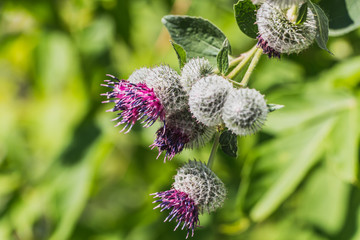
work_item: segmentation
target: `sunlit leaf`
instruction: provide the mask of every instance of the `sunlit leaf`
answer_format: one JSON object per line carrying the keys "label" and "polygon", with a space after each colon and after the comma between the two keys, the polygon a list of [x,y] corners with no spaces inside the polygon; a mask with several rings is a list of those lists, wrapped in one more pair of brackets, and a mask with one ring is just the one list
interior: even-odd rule
{"label": "sunlit leaf", "polygon": [[349,104],[349,108],[340,113],[337,122],[331,135],[329,140],[329,144],[327,154],[328,166],[333,173],[338,177],[342,179],[351,183],[358,183],[358,167],[359,163],[358,158],[358,147],[359,129],[359,125],[358,108],[356,99],[353,99],[353,105]]}
{"label": "sunlit leaf", "polygon": [[298,214],[300,215],[301,219],[330,235],[338,233],[342,228],[346,218],[348,207],[349,199],[351,196],[351,186],[335,176],[323,165],[315,170],[306,182],[301,197],[301,201],[298,207]]}
{"label": "sunlit leaf", "polygon": [[255,199],[250,196],[246,196],[254,204],[250,211],[250,217],[255,221],[262,221],[272,214],[280,205],[284,201],[292,194],[309,171],[318,161],[324,149],[324,141],[333,127],[334,119],[330,119],[309,127],[305,130],[275,140],[263,146],[259,150],[259,158],[256,162],[249,180],[250,184],[247,195],[255,192]]}
{"label": "sunlit leaf", "polygon": [[169,15],[162,18],[162,22],[168,30],[173,41],[183,47],[187,54],[188,58],[200,57],[204,57],[208,59],[212,64],[216,65],[216,58],[218,54],[221,49],[226,38],[222,31],[210,22],[202,18],[197,17]]}

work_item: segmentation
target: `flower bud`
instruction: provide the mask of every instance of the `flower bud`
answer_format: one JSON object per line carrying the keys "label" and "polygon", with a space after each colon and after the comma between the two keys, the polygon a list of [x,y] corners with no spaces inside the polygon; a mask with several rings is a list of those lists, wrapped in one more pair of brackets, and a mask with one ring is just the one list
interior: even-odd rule
{"label": "flower bud", "polygon": [[195,228],[199,226],[199,211],[201,214],[205,210],[210,213],[211,212],[222,206],[226,196],[226,190],[222,181],[203,163],[195,161],[190,161],[180,168],[174,178],[173,188],[169,190],[152,194],[155,198],[160,198],[152,203],[160,203],[153,209],[161,208],[161,211],[168,209],[171,211],[165,221],[170,221],[174,218],[178,223],[174,230],[175,230],[183,223],[182,229],[186,228],[188,232],[186,237],[187,239],[191,230],[191,236],[193,236]]}
{"label": "flower bud", "polygon": [[[308,7],[306,19],[303,23],[298,24],[293,22],[288,19],[286,13],[278,7],[273,4],[271,0],[266,0],[257,11],[257,22],[259,33],[259,40],[258,44],[264,51],[267,54],[274,52],[272,50],[279,53],[285,53],[289,54],[294,53],[298,53],[307,48],[313,43],[317,32],[317,27],[314,12]],[[275,53],[274,56],[278,56]],[[273,55],[272,53],[269,57]]]}
{"label": "flower bud", "polygon": [[215,126],[222,123],[222,119],[221,117],[224,103],[228,93],[232,88],[232,84],[228,82],[225,78],[217,75],[212,75],[202,78],[194,84],[189,94],[189,104],[190,110],[194,117],[200,122],[208,126]]}
{"label": "flower bud", "polygon": [[158,158],[162,152],[165,152],[165,156],[164,161],[168,159],[171,160],[174,156],[176,154],[180,152],[185,148],[197,148],[202,146],[210,140],[217,129],[208,127],[196,121],[192,116],[188,109],[184,109],[184,110],[174,113],[171,115],[166,117],[164,122],[164,126],[157,130],[155,142],[150,146],[151,148],[158,147],[159,153]]}
{"label": "flower bud", "polygon": [[134,84],[143,83],[147,84],[146,83],[147,78],[149,77],[151,73],[151,69],[149,68],[144,67],[136,70],[129,76],[128,81]]}
{"label": "flower bud", "polygon": [[290,6],[299,5],[305,2],[305,0],[269,0],[269,3],[282,9],[286,9],[292,7]]}
{"label": "flower bud", "polygon": [[152,88],[156,95],[161,101],[162,105],[164,106],[166,115],[171,115],[171,114],[187,107],[188,106],[187,101],[187,97],[181,86],[179,81],[180,77],[176,71],[165,65],[161,65],[152,69],[146,79],[146,83],[149,88]]}
{"label": "flower bud", "polygon": [[204,163],[196,161],[190,161],[180,168],[174,178],[173,188],[179,191],[187,193],[191,199],[193,199],[195,203],[198,207],[201,212],[205,210],[209,213],[214,211],[218,208],[222,206],[226,196],[226,190],[224,184],[215,174],[212,170],[207,167]]}
{"label": "flower bud", "polygon": [[266,102],[263,95],[254,89],[249,89],[234,89],[230,92],[228,97],[224,104],[223,115],[223,119],[226,127],[234,133],[238,135],[243,136],[255,133],[261,128],[265,121],[267,116],[268,110]]}
{"label": "flower bud", "polygon": [[186,63],[182,69],[182,75],[181,73],[180,83],[186,93],[189,93],[192,87],[199,79],[208,75],[212,73],[212,68],[208,60],[204,58],[195,58],[191,59]]}

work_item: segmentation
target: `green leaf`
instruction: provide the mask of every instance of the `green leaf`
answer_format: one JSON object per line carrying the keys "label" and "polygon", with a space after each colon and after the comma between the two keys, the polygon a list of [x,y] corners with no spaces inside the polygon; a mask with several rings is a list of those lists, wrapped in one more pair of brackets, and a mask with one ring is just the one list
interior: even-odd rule
{"label": "green leaf", "polygon": [[181,46],[172,41],[170,41],[173,47],[173,48],[175,51],[178,58],[180,69],[182,68],[187,61],[186,52]]}
{"label": "green leaf", "polygon": [[338,36],[343,35],[360,27],[360,0],[327,0],[322,2],[321,0],[320,5],[328,15],[329,19],[330,35],[333,36]]}
{"label": "green leaf", "polygon": [[[266,172],[270,173],[271,178],[266,180],[268,185],[264,192],[256,202],[250,212],[250,217],[255,221],[263,221],[273,213],[296,189],[314,165],[319,161],[324,149],[324,140],[326,139],[334,124],[334,118],[330,118],[306,129],[282,138],[277,139],[259,149],[260,158],[257,162],[258,166],[254,169],[259,173],[253,173],[253,177],[252,181],[258,181],[262,178],[266,177]],[[253,189],[251,185],[249,189],[258,193],[260,189]],[[282,167],[276,167],[277,164]],[[275,169],[270,171],[271,168]]]}
{"label": "green leaf", "polygon": [[356,99],[352,99],[347,109],[339,114],[338,120],[330,137],[326,159],[328,164],[329,169],[339,178],[343,180],[353,184],[358,182],[358,145],[359,129],[358,125],[359,121],[358,116],[358,108]]}
{"label": "green leaf", "polygon": [[301,24],[305,22],[307,17],[308,5],[306,1],[301,7],[300,7],[298,16],[296,22],[296,24]]}
{"label": "green leaf", "polygon": [[308,0],[309,6],[309,7],[314,13],[317,26],[317,28],[316,41],[319,47],[325,50],[331,54],[332,54],[328,49],[326,45],[328,40],[329,28],[329,21],[326,15],[322,9],[317,5]]}
{"label": "green leaf", "polygon": [[256,38],[258,34],[258,28],[256,24],[255,25],[256,19],[256,13],[257,7],[250,1],[252,0],[240,0],[235,4],[234,5],[234,13],[236,21],[241,31],[245,34],[251,38]]}
{"label": "green leaf", "polygon": [[267,104],[268,110],[268,112],[272,112],[282,108],[284,107],[284,105],[272,104]]}
{"label": "green leaf", "polygon": [[229,42],[226,38],[225,40],[222,47],[217,56],[217,65],[220,72],[221,73],[225,75],[228,70],[229,66],[229,55],[231,51],[230,47]]}
{"label": "green leaf", "polygon": [[180,45],[186,52],[188,58],[200,57],[204,57],[208,59],[212,65],[216,65],[217,61],[217,56],[222,47],[226,37],[221,30],[214,25],[209,21],[202,18],[186,16],[181,16],[169,15],[162,18],[162,22],[169,32],[171,37],[173,41]]}
{"label": "green leaf", "polygon": [[237,153],[237,135],[228,130],[222,133],[219,140],[220,146],[223,152],[228,155],[232,157],[236,158],[238,154]]}
{"label": "green leaf", "polygon": [[[301,202],[297,207],[298,217],[304,221],[314,226],[322,231],[330,235],[335,235],[341,230],[345,222],[349,206],[349,202],[351,195],[351,186],[337,177],[325,166],[321,165],[311,174],[305,183],[302,193]],[[337,235],[337,239],[346,239]]]}
{"label": "green leaf", "polygon": [[263,130],[272,134],[277,134],[295,130],[301,128],[306,129],[309,124],[314,121],[318,121],[318,119],[328,118],[337,113],[346,109],[353,100],[352,97],[340,92],[329,92],[331,93],[321,92],[319,89],[324,86],[320,84],[307,85],[312,88],[314,92],[310,91],[300,94],[292,92],[290,97],[288,93],[278,97],[277,101],[287,104],[285,108],[268,118],[267,123]]}

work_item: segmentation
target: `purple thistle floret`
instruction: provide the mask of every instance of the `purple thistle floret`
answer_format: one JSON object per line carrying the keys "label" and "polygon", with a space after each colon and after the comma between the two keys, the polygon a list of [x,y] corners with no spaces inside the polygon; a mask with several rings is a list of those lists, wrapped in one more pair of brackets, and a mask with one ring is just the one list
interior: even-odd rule
{"label": "purple thistle floret", "polygon": [[146,84],[142,83],[134,84],[124,80],[120,80],[112,75],[106,74],[114,80],[103,80],[107,83],[100,85],[114,89],[113,90],[100,95],[105,96],[110,100],[101,102],[104,103],[114,102],[115,106],[107,112],[113,112],[120,111],[119,116],[113,119],[113,121],[120,121],[114,126],[117,126],[126,123],[125,127],[121,131],[122,133],[128,126],[129,128],[126,133],[130,131],[136,121],[145,118],[142,122],[145,128],[151,126],[158,118],[164,122],[165,114],[164,108],[152,89],[148,88]]}
{"label": "purple thistle floret", "polygon": [[166,160],[170,160],[178,153],[182,151],[185,146],[190,140],[190,136],[189,136],[181,130],[175,127],[167,126],[164,122],[164,126],[157,130],[156,135],[156,139],[155,139],[153,144],[149,146],[153,149],[154,147],[158,147],[159,153],[157,157],[158,158],[161,154],[161,153],[165,151],[164,163]]}
{"label": "purple thistle floret", "polygon": [[187,239],[191,230],[191,237],[195,236],[194,235],[194,231],[196,227],[200,226],[200,222],[198,217],[199,213],[198,208],[195,204],[194,200],[188,197],[189,194],[173,189],[166,191],[162,192],[158,192],[150,195],[155,195],[154,198],[161,198],[152,203],[160,203],[153,209],[161,208],[161,212],[167,209],[171,209],[169,214],[163,222],[170,221],[175,218],[177,223],[176,227],[174,228],[174,232],[183,222],[182,230],[187,228],[187,233],[186,237]]}
{"label": "purple thistle floret", "polygon": [[269,58],[271,58],[276,57],[280,59],[280,52],[276,51],[276,50],[269,46],[267,41],[263,39],[261,35],[258,35],[257,37],[258,41],[257,46],[261,48],[262,48],[264,54],[267,54]]}

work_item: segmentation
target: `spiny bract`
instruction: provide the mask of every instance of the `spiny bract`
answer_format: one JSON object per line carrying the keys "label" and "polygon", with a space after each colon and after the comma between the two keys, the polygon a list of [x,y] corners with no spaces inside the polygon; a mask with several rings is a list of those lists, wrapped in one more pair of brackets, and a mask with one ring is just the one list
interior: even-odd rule
{"label": "spiny bract", "polygon": [[229,90],[232,89],[232,84],[222,77],[217,75],[211,75],[201,79],[193,85],[189,95],[189,103],[190,111],[198,121],[208,126],[215,126],[223,122],[221,117],[224,103],[226,99]]}
{"label": "spiny bract", "polygon": [[174,178],[173,188],[184,193],[188,194],[190,198],[194,200],[195,204],[198,206],[200,211],[202,212],[205,210],[208,212],[212,212],[223,205],[223,203],[226,197],[226,190],[223,182],[216,176],[214,172],[207,167],[204,163],[196,161],[190,161],[181,167],[177,172]]}
{"label": "spiny bract", "polygon": [[142,67],[144,68],[137,69],[129,76],[128,81],[131,83],[136,84],[141,83],[145,83],[147,82],[147,78],[151,75],[151,69],[146,67]]}
{"label": "spiny bract", "polygon": [[[294,5],[299,5],[306,1],[304,0],[268,0],[268,2],[275,6],[280,7],[278,8],[284,9],[289,8]],[[252,0],[254,4],[260,4],[266,1],[264,0]]]}
{"label": "spiny bract", "polygon": [[146,83],[149,88],[152,88],[156,95],[160,100],[165,109],[165,114],[168,115],[187,107],[187,97],[181,86],[179,81],[180,77],[178,73],[167,65],[162,65],[151,69],[148,76],[146,78]]}
{"label": "spiny bract", "polygon": [[242,136],[252,134],[259,130],[265,122],[268,112],[267,105],[263,95],[261,95],[258,91],[254,89],[234,89],[230,92],[228,97],[224,104],[223,115],[223,119],[226,127],[236,134]]}
{"label": "spiny bract", "polygon": [[208,75],[212,73],[212,68],[208,60],[204,58],[194,58],[192,59],[191,59],[186,63],[182,69],[182,75],[181,73],[180,83],[182,86],[185,92],[189,93],[192,87],[199,79]]}
{"label": "spiny bract", "polygon": [[189,142],[185,144],[185,148],[198,148],[204,146],[213,136],[216,130],[215,128],[207,126],[201,123],[197,122],[195,118],[192,117],[192,115],[188,109],[177,112],[173,114],[165,119],[166,125],[169,126],[180,129],[185,134],[189,137]]}
{"label": "spiny bract", "polygon": [[279,8],[273,5],[272,1],[268,0],[263,3],[257,12],[257,20],[256,22],[258,26],[259,34],[264,41],[273,49],[278,52],[290,54],[293,53],[298,53],[307,48],[314,42],[317,30],[317,26],[314,14],[310,8],[307,9],[307,16],[305,22],[298,24],[294,23],[288,19],[285,12]]}
{"label": "spiny bract", "polygon": [[192,116],[188,109],[184,109],[184,110],[176,112],[166,117],[164,122],[164,126],[158,129],[156,138],[154,142],[151,146],[152,148],[157,147],[159,151],[159,155],[163,152],[165,152],[165,156],[164,161],[168,159],[171,160],[176,154],[180,152],[185,148],[197,148],[202,146],[208,142],[212,137],[217,129],[208,127],[201,123],[198,123]]}

